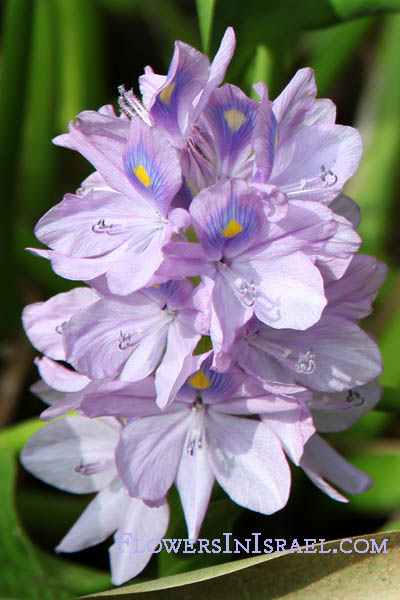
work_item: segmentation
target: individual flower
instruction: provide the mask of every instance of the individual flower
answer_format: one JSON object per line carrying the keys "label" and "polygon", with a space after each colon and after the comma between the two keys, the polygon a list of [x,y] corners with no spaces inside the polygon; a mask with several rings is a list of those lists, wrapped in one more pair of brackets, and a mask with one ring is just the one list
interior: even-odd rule
{"label": "individual flower", "polygon": [[247,330],[240,333],[235,343],[233,357],[245,371],[264,379],[276,378],[280,381],[296,382],[314,390],[331,392],[347,390],[364,384],[378,376],[382,369],[381,359],[378,347],[370,336],[361,329],[356,321],[368,315],[372,310],[372,303],[386,275],[386,267],[371,256],[355,255],[343,278],[328,283],[325,290],[328,302],[320,320],[306,331],[297,331],[293,329],[277,330],[266,326],[259,321],[254,320],[248,325]]}
{"label": "individual flower", "polygon": [[[101,391],[86,395],[81,405],[82,410],[87,416],[110,415],[128,418],[128,424],[121,433],[116,452],[116,462],[121,478],[132,496],[150,503],[166,495],[171,485],[175,482],[179,491],[191,540],[197,538],[208,504],[215,478],[235,503],[250,509],[269,515],[286,505],[290,487],[290,473],[281,439],[281,429],[287,429],[285,439],[297,464],[300,460],[305,442],[315,431],[305,401],[312,397],[304,389],[293,386],[273,386],[269,389],[237,369],[225,374],[219,374],[209,368],[212,358],[195,357],[194,365],[204,364],[187,381],[169,407],[162,412],[149,398],[155,391],[152,379],[123,387],[119,381],[106,384]],[[266,421],[245,417],[268,414]]]}
{"label": "individual flower", "polygon": [[233,342],[235,333],[254,315],[265,324],[277,329],[288,328],[305,330],[318,321],[326,302],[321,274],[307,253],[317,254],[336,232],[336,223],[332,212],[328,208],[311,203],[291,207],[286,216],[277,223],[268,221],[268,207],[261,194],[239,179],[234,179],[213,186],[199,193],[193,201],[190,207],[194,228],[200,243],[172,242],[165,247],[166,258],[158,273],[163,276],[176,278],[191,275],[202,275],[212,299],[211,334],[215,354],[228,351]]}
{"label": "individual flower", "polygon": [[[172,235],[190,224],[189,214],[181,208],[170,209],[171,202],[182,185],[181,172],[177,153],[160,134],[137,117],[130,122],[94,112],[90,117],[70,126],[70,137],[76,148],[93,163],[108,187],[88,190],[84,195],[66,195],[62,202],[47,212],[37,224],[35,232],[38,239],[49,246],[52,250],[31,250],[35,253],[50,259],[54,270],[60,275],[69,279],[90,281],[104,274],[111,292],[126,295],[150,284],[153,276],[163,259],[162,248],[170,239]],[[117,147],[108,138],[108,128],[104,134],[103,120],[111,121],[113,133],[116,120],[119,127],[125,128],[126,138],[120,138]]]}
{"label": "individual flower", "polygon": [[209,320],[207,309],[208,296],[204,296],[202,288],[194,288],[189,280],[172,281],[139,291],[124,297],[104,297],[76,313],[64,327],[64,341],[67,359],[80,373],[84,373],[92,379],[102,379],[114,376],[124,381],[139,381],[155,371],[156,375],[157,401],[162,407],[172,400],[176,392],[186,379],[186,374],[193,352],[203,333],[208,334]]}
{"label": "individual flower", "polygon": [[[25,468],[37,477],[59,489],[78,494],[98,492],[74,525],[55,549],[60,552],[76,552],[102,542],[115,532],[115,541],[109,549],[113,584],[119,585],[132,578],[142,571],[149,561],[158,542],[164,535],[168,526],[169,514],[168,505],[161,498],[156,506],[149,507],[139,499],[130,497],[127,490],[122,484],[115,467],[114,454],[122,426],[118,420],[113,418],[104,418],[93,420],[80,416],[71,416],[51,423],[36,432],[25,445],[21,454],[21,461]],[[128,533],[134,538],[152,540],[147,548],[141,553],[122,552],[119,540]]]}

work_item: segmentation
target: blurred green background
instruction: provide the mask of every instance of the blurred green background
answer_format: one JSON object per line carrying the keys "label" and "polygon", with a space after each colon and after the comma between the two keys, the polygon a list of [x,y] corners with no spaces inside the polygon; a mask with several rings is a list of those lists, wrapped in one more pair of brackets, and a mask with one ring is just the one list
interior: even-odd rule
{"label": "blurred green background", "polygon": [[[53,598],[93,592],[109,587],[106,544],[65,560],[50,553],[89,500],[70,496],[46,487],[19,470],[17,490],[14,494],[15,455],[37,426],[41,403],[27,389],[37,379],[32,363],[35,354],[21,331],[20,314],[23,306],[74,286],[53,274],[47,261],[32,256],[23,248],[38,245],[32,232],[37,219],[67,192],[73,192],[92,169],[77,153],[51,145],[51,138],[66,131],[68,122],[81,111],[116,102],[118,84],[138,90],[137,79],[149,63],[157,73],[166,73],[177,38],[213,55],[228,24],[234,26],[237,36],[237,51],[226,78],[251,94],[251,83],[262,80],[268,84],[273,99],[300,67],[311,66],[315,69],[320,97],[331,97],[338,107],[338,123],[357,126],[363,134],[365,153],[360,169],[345,190],[362,208],[362,252],[375,255],[388,263],[391,271],[377,302],[374,315],[367,320],[364,327],[378,339],[383,354],[385,369],[381,382],[385,389],[381,406],[344,434],[330,437],[337,448],[377,481],[373,489],[343,505],[326,498],[296,470],[291,499],[286,509],[269,518],[240,510],[217,493],[202,533],[232,530],[243,539],[248,531],[260,531],[267,538],[338,538],[400,528],[400,239],[399,178],[400,132],[400,0],[249,0],[245,3],[229,0],[3,0],[0,4],[1,25],[0,68],[0,135],[1,229],[0,362],[0,451],[0,595],[18,598]],[[149,566],[144,576],[164,576],[211,564],[208,556],[192,562],[168,555]],[[180,509],[174,493],[170,499],[177,512],[169,532],[185,537]],[[32,541],[28,541],[17,520],[16,512]],[[93,566],[105,572],[92,571]]]}

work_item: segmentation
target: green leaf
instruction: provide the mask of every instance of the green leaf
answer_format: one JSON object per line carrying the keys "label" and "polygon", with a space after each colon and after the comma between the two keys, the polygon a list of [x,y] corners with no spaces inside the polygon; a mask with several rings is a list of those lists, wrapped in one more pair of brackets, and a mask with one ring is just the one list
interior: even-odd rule
{"label": "green leaf", "polygon": [[374,19],[368,17],[347,22],[328,28],[305,34],[306,38],[306,43],[312,47],[310,65],[315,71],[316,79],[318,90],[318,96],[323,97],[329,93],[331,88],[340,74],[348,65],[363,39],[369,31],[374,23]]}
{"label": "green leaf", "polygon": [[197,12],[198,14],[199,26],[203,48],[204,53],[208,53],[212,27],[215,5],[215,0],[196,0]]}
{"label": "green leaf", "polygon": [[57,110],[57,123],[59,131],[65,131],[68,121],[75,118],[81,110],[96,109],[100,106],[104,96],[103,89],[103,77],[105,60],[103,54],[99,7],[98,2],[91,0],[51,0],[54,2],[57,43],[57,71],[59,75],[58,87],[59,91]]}
{"label": "green leaf", "polygon": [[253,53],[255,47],[259,44],[267,44],[268,47],[290,43],[292,35],[302,31],[329,26],[362,16],[366,16],[392,10],[400,10],[400,4],[398,0],[336,0],[281,0],[277,2],[265,2],[265,0],[248,0],[245,5],[241,2],[232,2],[232,0],[219,0],[216,4],[215,9],[213,47],[216,48],[228,23],[235,28],[238,40],[238,47],[241,51],[236,56],[233,71],[237,74]]}
{"label": "green leaf", "polygon": [[58,154],[50,141],[55,132],[55,114],[54,107],[56,99],[56,87],[55,76],[56,70],[55,59],[54,4],[53,0],[44,0],[34,3],[34,10],[32,32],[32,41],[29,54],[30,58],[27,87],[27,106],[24,125],[24,145],[22,155],[20,195],[21,215],[31,226],[31,221],[36,219],[39,214],[48,210],[52,201],[53,188],[55,179],[55,158]]}
{"label": "green leaf", "polygon": [[346,193],[353,197],[361,207],[362,219],[359,232],[363,240],[362,252],[385,258],[387,253],[386,244],[389,232],[388,227],[391,221],[394,195],[398,182],[398,158],[400,151],[400,79],[398,75],[398,59],[400,28],[400,14],[385,18],[377,54],[369,72],[369,78],[361,103],[360,114],[357,125],[363,136],[365,150],[363,158],[359,169],[346,188]]}
{"label": "green leaf", "polygon": [[[380,377],[380,383],[385,386],[395,387],[400,388],[399,350],[400,330],[400,310],[398,310],[386,326],[379,339],[379,344],[382,355],[384,367],[384,371]],[[396,302],[398,302],[396,291],[395,290],[392,299]],[[400,394],[399,396],[399,404],[400,402]]]}
{"label": "green leaf", "polygon": [[381,411],[388,412],[393,414],[400,415],[400,389],[385,387],[383,390],[382,398],[377,408]]}
{"label": "green leaf", "polygon": [[14,453],[19,453],[24,445],[35,432],[46,424],[38,419],[34,418],[17,424],[4,429],[0,431],[0,448],[5,448]]}
{"label": "green leaf", "polygon": [[17,299],[15,258],[12,249],[14,245],[14,234],[12,225],[15,221],[16,205],[15,198],[19,148],[20,148],[25,104],[25,75],[27,68],[32,4],[31,0],[7,0],[3,5],[3,20],[0,89],[0,157],[1,206],[2,222],[6,224],[0,237],[0,269],[3,280],[7,282],[7,294],[2,294],[0,301],[0,314],[1,326],[7,329],[17,321],[19,310]]}
{"label": "green leaf", "polygon": [[[33,422],[28,422],[1,432],[0,443],[0,480],[2,484],[0,498],[0,561],[1,567],[0,598],[21,598],[28,600],[71,600],[71,594],[82,594],[105,588],[110,585],[110,575],[90,568],[77,565],[35,549],[22,530],[14,508],[13,492],[15,480],[15,465],[12,455],[3,445],[9,446],[13,451],[18,450],[17,446],[22,445],[31,434]],[[30,503],[30,516],[39,526],[34,500],[42,500],[47,507],[47,514],[58,520],[60,513],[60,498],[53,498],[53,502],[48,502],[45,495],[26,492],[21,493],[25,502]],[[78,508],[82,508],[82,498],[68,498],[63,508],[65,514],[61,514],[62,519]],[[35,420],[35,424],[44,425],[39,421]],[[54,529],[54,524],[50,521],[49,525]],[[41,541],[44,538],[42,530]],[[40,503],[39,508],[44,508]]]}
{"label": "green leaf", "polygon": [[374,13],[394,11],[400,11],[400,4],[399,0],[330,0],[333,8],[340,19],[347,19],[368,14]]}
{"label": "green leaf", "polygon": [[352,496],[352,507],[358,510],[378,514],[391,511],[397,509],[400,505],[400,443],[393,440],[386,440],[373,443],[369,442],[366,446],[358,449],[356,453],[351,453],[348,457],[351,463],[367,473],[374,481],[374,485],[368,491],[361,494]]}
{"label": "green leaf", "polygon": [[110,585],[110,577],[109,573],[105,573],[85,566],[81,566],[75,563],[57,557],[37,549],[37,554],[41,564],[48,576],[57,581],[58,585],[64,587],[74,594],[87,594],[93,592],[93,590],[102,590]]}
{"label": "green leaf", "polygon": [[[290,554],[278,553],[246,559],[162,579],[128,586],[124,588],[86,596],[90,598],[101,597],[118,597],[129,594],[140,600],[178,600],[211,598],[215,600],[260,600],[273,599],[302,600],[314,598],[321,600],[332,600],[333,598],[373,600],[380,598],[391,600],[397,600],[400,587],[400,570],[398,566],[400,558],[400,531],[367,535],[346,539],[341,547],[341,540],[326,543],[323,547],[325,554],[308,552]],[[358,549],[362,552],[354,552],[354,543]],[[366,553],[366,547],[371,551]],[[366,541],[356,542],[360,539]]]}
{"label": "green leaf", "polygon": [[259,100],[258,96],[252,87],[255,82],[264,82],[270,88],[272,81],[272,72],[274,68],[274,54],[263,44],[259,44],[256,49],[253,59],[251,60],[247,69],[246,68],[245,81],[246,87],[250,90],[250,94],[253,99]]}
{"label": "green leaf", "polygon": [[15,476],[15,465],[12,457],[6,449],[0,447],[0,479],[2,486],[0,497],[0,562],[1,566],[0,589],[0,598],[23,598],[27,600],[41,600],[66,599],[70,598],[69,593],[61,588],[55,589],[51,582],[46,581],[45,575],[42,567],[31,544],[22,531],[15,513],[13,505],[13,492]]}

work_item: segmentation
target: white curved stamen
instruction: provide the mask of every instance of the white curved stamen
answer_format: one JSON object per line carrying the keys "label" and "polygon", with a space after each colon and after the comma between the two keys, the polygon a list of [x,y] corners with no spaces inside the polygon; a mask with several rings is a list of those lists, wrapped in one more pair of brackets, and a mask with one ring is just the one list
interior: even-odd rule
{"label": "white curved stamen", "polygon": [[160,314],[156,315],[143,325],[145,326],[130,332],[125,332],[120,329],[118,340],[118,348],[123,351],[136,346],[146,337],[150,336],[157,331],[160,333],[160,337],[162,337],[162,329],[166,326],[175,318],[176,312],[168,309],[165,305],[160,305]]}
{"label": "white curved stamen", "polygon": [[124,85],[120,85],[118,88],[119,95],[118,102],[120,109],[124,114],[130,118],[135,117],[137,114],[146,124],[151,126],[152,124],[147,111],[139,100],[137,99],[132,90],[126,91]]}
{"label": "white curved stamen", "polygon": [[299,374],[311,375],[315,371],[316,365],[316,361],[315,356],[311,349],[304,352],[297,352],[290,348],[284,348],[278,343],[268,340],[268,338],[263,337],[262,338],[258,332],[245,336],[248,343],[256,348],[260,349],[283,363],[292,370]]}
{"label": "white curved stamen", "polygon": [[249,281],[245,279],[238,277],[235,274],[226,263],[219,261],[216,265],[218,270],[232,289],[240,303],[247,308],[254,306],[256,300],[257,290],[255,285],[252,280]]}
{"label": "white curved stamen", "polygon": [[194,456],[195,452],[203,448],[203,433],[204,427],[203,422],[205,411],[205,407],[200,397],[199,396],[193,404],[192,411],[192,422],[187,435],[187,439],[185,449],[186,453],[191,456]]}
{"label": "white curved stamen", "polygon": [[313,177],[301,179],[300,182],[282,187],[281,191],[285,193],[287,197],[293,196],[297,196],[301,194],[306,194],[319,192],[334,186],[338,180],[338,176],[330,169],[327,170],[324,165],[320,165],[321,173]]}
{"label": "white curved stamen", "polygon": [[297,373],[309,375],[313,373],[316,365],[315,360],[315,356],[310,349],[306,353],[299,353],[296,361],[292,361],[288,359],[289,364]]}
{"label": "white curved stamen", "polygon": [[91,228],[92,232],[95,233],[100,234],[104,233],[111,234],[111,229],[113,228],[113,224],[107,224],[105,223],[105,219],[99,219]]}
{"label": "white curved stamen", "polygon": [[256,298],[256,289],[255,285],[253,281],[248,281],[241,278],[235,279],[235,286],[239,295],[240,300],[245,306],[249,307],[254,306]]}
{"label": "white curved stamen", "polygon": [[88,463],[82,463],[76,466],[74,470],[75,472],[85,476],[91,476],[102,472],[106,470],[110,466],[106,460],[96,461],[98,462]]}

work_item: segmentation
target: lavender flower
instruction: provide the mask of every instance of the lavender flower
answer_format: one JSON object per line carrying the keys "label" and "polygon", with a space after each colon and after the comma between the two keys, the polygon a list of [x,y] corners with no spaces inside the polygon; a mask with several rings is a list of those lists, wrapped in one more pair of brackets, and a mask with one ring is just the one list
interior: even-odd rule
{"label": "lavender flower", "polygon": [[[116,541],[109,549],[113,583],[119,585],[140,573],[149,561],[158,539],[163,537],[167,529],[169,518],[168,505],[161,498],[157,506],[149,507],[140,500],[129,496],[128,491],[122,484],[115,467],[114,452],[122,426],[115,418],[105,418],[92,420],[79,416],[72,416],[51,423],[35,433],[22,450],[21,461],[25,468],[40,479],[62,490],[80,494],[97,492],[97,494],[71,529],[55,549],[60,552],[75,552],[97,544],[107,539],[112,533],[116,532]],[[133,537],[145,539],[154,538],[152,545],[140,554],[121,553],[117,540],[126,532],[130,532]]]}

